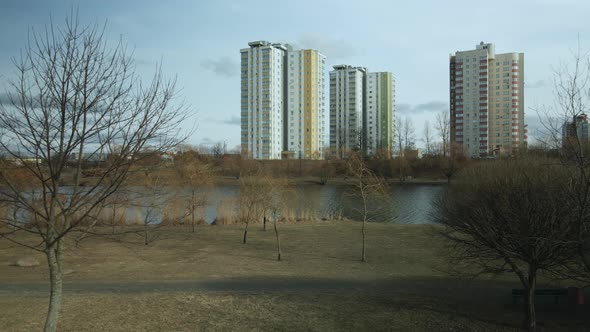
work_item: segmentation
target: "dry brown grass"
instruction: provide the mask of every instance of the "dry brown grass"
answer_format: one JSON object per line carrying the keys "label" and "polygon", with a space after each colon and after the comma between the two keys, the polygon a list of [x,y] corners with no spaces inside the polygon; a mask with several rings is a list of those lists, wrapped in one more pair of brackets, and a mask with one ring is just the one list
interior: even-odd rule
{"label": "dry brown grass", "polygon": [[[99,295],[95,294],[66,296],[59,327],[59,331],[444,331],[515,331],[513,329],[464,316],[452,316],[445,312],[444,306],[417,298],[405,299],[404,303],[396,299],[380,300],[360,295],[303,294],[279,294],[273,293],[256,295],[244,294],[145,293],[121,295]],[[0,307],[4,309],[0,319],[0,325],[6,331],[41,331],[47,298],[33,297],[16,298],[0,296]]]}
{"label": "dry brown grass", "polygon": [[[286,276],[352,279],[444,275],[440,270],[445,268],[445,262],[439,254],[442,245],[423,230],[426,226],[374,224],[368,225],[368,264],[360,263],[360,223],[340,221],[330,222],[286,224],[280,224],[283,261],[275,261],[275,245],[274,232],[263,232],[260,224],[252,225],[248,245],[241,244],[242,225],[212,226],[199,226],[195,234],[189,233],[178,227],[166,227],[154,230],[159,236],[159,240],[148,246],[142,245],[142,235],[128,234],[120,237],[121,243],[98,238],[86,238],[77,249],[72,243],[66,247],[65,268],[76,270],[67,280],[109,280],[184,280],[197,278]],[[33,255],[43,262],[43,255],[0,240],[0,282],[46,280],[46,266],[23,270],[9,265],[22,256]],[[104,232],[109,233],[111,228],[105,227]]]}
{"label": "dry brown grass", "polygon": [[[86,238],[77,249],[72,242],[66,247],[65,268],[75,272],[66,276],[66,294],[60,329],[64,331],[147,331],[300,330],[323,331],[359,330],[420,331],[495,331],[518,325],[521,320],[520,306],[510,305],[510,288],[517,284],[512,276],[495,279],[485,279],[476,284],[448,277],[445,271],[444,245],[423,225],[397,225],[369,223],[368,228],[368,263],[360,263],[360,223],[340,221],[280,225],[283,256],[281,262],[277,262],[273,231],[264,232],[261,225],[252,225],[248,245],[241,244],[242,225],[199,226],[196,233],[189,233],[182,227],[166,227],[155,229],[160,239],[147,246],[142,245],[142,237],[132,233],[121,236],[122,242],[107,241],[103,238]],[[95,283],[94,291],[100,290],[103,283],[135,284],[143,282],[180,284],[185,281],[221,282],[227,280],[250,280],[254,279],[293,282],[310,279],[338,283],[350,282],[361,287],[327,291],[314,289],[306,291],[249,290],[205,292],[181,288],[176,292],[157,290],[145,294],[146,289],[120,293],[68,292],[68,283]],[[46,283],[47,274],[43,255],[0,240],[0,284]],[[47,301],[45,296],[10,293],[0,294],[0,331],[25,331],[41,329]],[[26,268],[11,266],[18,258],[30,255],[37,257],[42,266]],[[393,284],[386,292],[367,291],[373,283],[385,281]],[[543,321],[544,326],[560,327],[565,320],[561,319],[558,323]]]}

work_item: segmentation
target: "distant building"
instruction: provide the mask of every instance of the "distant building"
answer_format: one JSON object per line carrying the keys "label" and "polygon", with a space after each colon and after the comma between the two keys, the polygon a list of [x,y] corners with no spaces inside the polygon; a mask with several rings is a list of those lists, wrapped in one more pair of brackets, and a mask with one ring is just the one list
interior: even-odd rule
{"label": "distant building", "polygon": [[365,104],[364,98],[366,78],[366,69],[363,67],[353,67],[349,65],[338,65],[329,73],[330,81],[330,148],[333,154],[341,158],[346,157],[349,151],[358,150],[362,150],[363,119]]}
{"label": "distant building", "polygon": [[495,44],[481,42],[474,50],[460,51],[450,56],[450,123],[451,145],[462,152],[471,157],[483,157],[501,154],[510,154],[527,147],[527,130],[524,121],[524,53],[515,53],[495,54]]}
{"label": "distant building", "polygon": [[568,121],[563,124],[562,129],[562,152],[569,154],[576,152],[580,146],[584,146],[584,151],[588,150],[589,141],[590,135],[590,127],[587,115],[585,114],[581,114],[573,117],[572,121]]}
{"label": "distant building", "polygon": [[286,79],[287,93],[284,128],[284,139],[285,145],[283,149],[292,157],[306,159],[323,159],[324,116],[325,112],[324,76],[325,56],[315,50],[288,50],[287,73]]}
{"label": "distant building", "polygon": [[565,122],[562,127],[562,137],[563,141],[572,138],[576,138],[582,141],[588,141],[589,137],[590,137],[589,132],[590,127],[588,121],[587,114],[581,114],[574,117],[571,122]]}
{"label": "distant building", "polygon": [[330,146],[331,153],[345,159],[350,151],[357,151],[369,156],[379,154],[390,157],[393,152],[393,141],[395,98],[395,78],[391,72],[369,72],[365,67],[353,67],[349,65],[336,65],[330,73]]}
{"label": "distant building", "polygon": [[285,61],[287,46],[280,44],[274,44],[264,41],[256,41],[248,44],[249,48],[241,49],[241,142],[242,152],[246,158],[257,159],[280,159],[283,146],[283,118],[285,93],[284,89]]}
{"label": "distant building", "polygon": [[322,145],[323,146],[325,102],[324,89],[324,75],[325,57],[316,50],[293,50],[290,45],[263,41],[255,41],[248,44],[249,48],[241,49],[241,148],[243,157],[253,159],[280,159],[284,156],[308,159],[323,159]]}
{"label": "distant building", "polygon": [[393,136],[394,124],[395,102],[395,79],[392,73],[388,72],[369,72],[367,76],[366,92],[364,124],[364,145],[363,149],[368,156],[379,154],[387,156],[391,156],[393,152]]}

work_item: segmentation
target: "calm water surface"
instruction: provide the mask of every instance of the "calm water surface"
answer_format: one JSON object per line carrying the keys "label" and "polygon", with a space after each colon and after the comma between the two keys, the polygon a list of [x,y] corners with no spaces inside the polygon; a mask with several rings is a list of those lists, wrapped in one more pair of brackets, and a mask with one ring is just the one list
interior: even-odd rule
{"label": "calm water surface", "polygon": [[[297,218],[329,218],[339,215],[348,219],[361,220],[362,200],[354,195],[354,190],[348,185],[300,185],[290,196],[286,205],[293,211],[297,211]],[[369,206],[369,217],[370,221],[409,223],[414,224],[429,223],[434,202],[444,189],[443,185],[411,185],[393,186],[389,191],[389,198],[381,202],[372,202]],[[205,216],[206,221],[210,223],[216,218],[219,204],[223,201],[239,195],[239,186],[227,185],[203,189],[199,192],[207,197]]]}
{"label": "calm water surface", "polygon": [[[344,218],[354,220],[362,220],[363,201],[358,196],[354,195],[355,190],[353,186],[339,185],[322,185],[309,184],[298,186],[289,193],[284,207],[279,213],[291,220],[312,220]],[[430,223],[435,201],[444,189],[444,185],[409,185],[390,187],[387,197],[378,201],[371,200],[368,205],[368,221],[384,222],[418,224]],[[130,204],[121,203],[118,208],[122,210],[127,222],[156,224],[161,221],[165,211],[179,216],[185,214],[190,200],[191,190],[187,188],[181,189],[161,188],[157,194],[152,193],[144,188],[132,188],[128,195],[134,203]],[[239,185],[219,185],[199,189],[197,194],[205,198],[206,202],[203,210],[196,213],[208,223],[212,222],[224,211],[237,211],[237,198],[239,194]],[[25,211],[17,211],[17,216],[22,220],[27,220]],[[106,209],[103,217],[108,219],[111,215],[111,210]]]}

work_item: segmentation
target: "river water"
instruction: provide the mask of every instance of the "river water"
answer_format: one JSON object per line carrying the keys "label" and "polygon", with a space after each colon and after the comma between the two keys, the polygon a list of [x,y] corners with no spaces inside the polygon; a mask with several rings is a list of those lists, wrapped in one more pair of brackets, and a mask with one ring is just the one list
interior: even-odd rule
{"label": "river water", "polygon": [[[363,220],[364,203],[360,196],[355,194],[355,188],[348,185],[328,185],[307,184],[297,186],[288,192],[277,214],[271,217],[283,218],[290,221],[340,219]],[[157,193],[142,187],[134,187],[118,198],[110,205],[99,212],[98,218],[104,220],[120,220],[124,223],[135,224],[157,224],[164,220],[181,220],[188,221],[191,192],[190,188],[159,188]],[[409,184],[393,186],[378,199],[371,198],[367,199],[367,220],[377,222],[416,224],[430,223],[436,201],[446,187],[442,185]],[[196,193],[197,198],[202,199],[204,203],[196,208],[196,218],[211,223],[218,218],[230,223],[237,222],[239,185],[217,185],[209,187],[199,188]],[[28,220],[26,212],[18,209],[16,214],[11,211],[7,216],[15,215],[19,220]]]}
{"label": "river water", "polygon": [[[362,213],[363,207],[362,200],[354,192],[354,187],[343,185],[311,185],[299,185],[289,196],[286,204],[292,218],[299,219],[329,219],[341,216],[341,217],[354,220],[362,220]],[[400,186],[393,186],[389,189],[388,197],[383,200],[369,202],[369,209],[368,220],[372,221],[417,224],[430,223],[435,201],[444,189],[443,185],[408,184]],[[239,194],[239,186],[230,185],[207,188],[199,190],[199,194],[206,198],[206,203],[204,211],[204,217],[206,222],[210,223],[219,216],[220,204],[235,205],[229,202]]]}

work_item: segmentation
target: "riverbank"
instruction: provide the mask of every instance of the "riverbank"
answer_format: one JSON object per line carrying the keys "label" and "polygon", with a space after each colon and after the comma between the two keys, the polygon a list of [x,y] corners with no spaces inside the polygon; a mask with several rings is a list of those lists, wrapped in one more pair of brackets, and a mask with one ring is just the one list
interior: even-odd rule
{"label": "riverbank", "polygon": [[[334,185],[354,185],[354,179],[347,177],[329,177],[324,184],[322,179],[318,177],[308,176],[304,176],[300,177],[288,177],[282,178],[295,185],[323,185],[327,184]],[[391,185],[447,185],[449,180],[440,178],[415,178],[409,177],[400,182],[400,180],[396,178],[390,178],[384,180]],[[215,176],[213,183],[220,185],[239,185],[240,183],[239,178],[231,176]]]}
{"label": "riverbank", "polygon": [[[419,331],[461,330],[478,331],[512,331],[522,322],[521,305],[511,305],[510,289],[519,286],[514,276],[470,280],[448,276],[444,242],[433,233],[437,226],[369,223],[367,229],[367,263],[360,262],[360,223],[345,221],[331,221],[279,225],[282,249],[282,261],[277,261],[275,235],[272,230],[263,231],[261,225],[251,225],[247,244],[241,244],[242,226],[198,226],[196,234],[183,227],[165,227],[153,231],[151,235],[156,240],[148,246],[143,245],[141,236],[129,233],[118,237],[117,243],[98,237],[84,239],[77,248],[71,241],[66,247],[65,276],[65,296],[60,331],[118,331],[171,330],[180,331],[211,330],[215,331],[240,330],[378,331],[382,330]],[[0,326],[9,331],[40,330],[46,310],[47,296],[47,271],[43,255],[0,240]],[[574,329],[584,325],[583,317],[550,303],[538,305],[541,325],[551,330]],[[34,257],[42,264],[28,269],[11,265],[21,257]],[[24,242],[35,243],[34,239],[23,237]]]}

